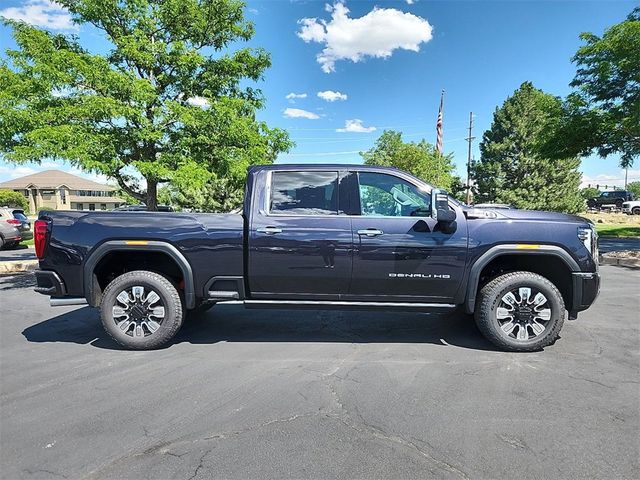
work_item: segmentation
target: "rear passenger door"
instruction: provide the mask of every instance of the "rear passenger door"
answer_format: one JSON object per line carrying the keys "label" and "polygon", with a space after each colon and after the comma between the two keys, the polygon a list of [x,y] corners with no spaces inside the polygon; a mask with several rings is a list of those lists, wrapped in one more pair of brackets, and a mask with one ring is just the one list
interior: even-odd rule
{"label": "rear passenger door", "polygon": [[255,198],[249,229],[249,285],[252,297],[258,299],[338,300],[340,294],[348,291],[351,276],[352,260],[352,235],[350,218],[345,214],[343,206],[346,196],[340,194],[346,191],[345,176],[337,169],[298,171],[288,170],[263,172],[267,187],[262,194],[263,198]]}

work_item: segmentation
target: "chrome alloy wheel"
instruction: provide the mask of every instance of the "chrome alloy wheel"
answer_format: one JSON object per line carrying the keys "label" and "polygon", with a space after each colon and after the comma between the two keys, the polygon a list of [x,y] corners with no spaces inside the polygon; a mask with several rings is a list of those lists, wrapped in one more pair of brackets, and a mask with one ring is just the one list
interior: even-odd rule
{"label": "chrome alloy wheel", "polygon": [[508,292],[501,299],[496,312],[496,316],[500,327],[503,333],[520,341],[527,341],[536,338],[544,333],[551,319],[552,314],[551,307],[546,296],[542,292],[537,292],[529,287],[519,287]]}
{"label": "chrome alloy wheel", "polygon": [[165,316],[165,308],[159,295],[151,289],[146,294],[144,286],[134,286],[120,292],[116,298],[117,304],[112,307],[112,311],[113,319],[117,326],[126,334],[135,338],[142,338],[151,335],[158,330]]}

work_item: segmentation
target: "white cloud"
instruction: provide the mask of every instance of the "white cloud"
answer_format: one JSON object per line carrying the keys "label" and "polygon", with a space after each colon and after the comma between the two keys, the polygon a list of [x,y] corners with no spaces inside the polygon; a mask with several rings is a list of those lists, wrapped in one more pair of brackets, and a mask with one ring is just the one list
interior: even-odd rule
{"label": "white cloud", "polygon": [[347,95],[337,91],[326,90],[328,91],[321,91],[317,93],[317,96],[322,99],[329,102],[333,102],[338,100],[342,100],[343,101],[348,99]]}
{"label": "white cloud", "polygon": [[413,5],[415,2],[415,0],[406,0],[406,3],[409,5]]}
{"label": "white cloud", "polygon": [[317,114],[305,110],[294,108],[286,108],[283,113],[285,117],[290,118],[302,118],[314,120],[320,118]]}
{"label": "white cloud", "polygon": [[0,16],[7,19],[26,22],[32,25],[46,28],[52,30],[61,30],[78,31],[78,26],[72,22],[72,18],[69,12],[61,6],[54,2],[47,0],[28,0],[24,5],[16,7],[10,7],[0,11]]}
{"label": "white cloud", "polygon": [[316,42],[324,45],[324,49],[316,57],[323,71],[327,73],[335,71],[335,62],[341,60],[362,61],[367,57],[386,58],[391,56],[394,50],[401,49],[418,52],[421,43],[430,41],[432,37],[432,27],[426,19],[391,8],[375,8],[361,18],[350,18],[348,9],[342,2],[337,2],[333,6],[327,5],[326,10],[331,13],[331,21],[315,18],[303,18],[298,22],[301,26],[298,36],[306,42]]}
{"label": "white cloud", "polygon": [[345,128],[339,128],[335,131],[342,133],[348,132],[353,133],[369,133],[374,131],[377,129],[374,126],[366,127],[363,125],[363,121],[359,119],[350,119],[345,121]]}
{"label": "white cloud", "polygon": [[203,97],[199,96],[195,96],[187,99],[186,102],[187,103],[192,106],[203,107],[201,108],[209,107],[209,103],[207,99]]}
{"label": "white cloud", "polygon": [[298,94],[293,92],[291,92],[284,97],[289,100],[298,99],[303,99],[307,97],[307,93],[302,93]]}

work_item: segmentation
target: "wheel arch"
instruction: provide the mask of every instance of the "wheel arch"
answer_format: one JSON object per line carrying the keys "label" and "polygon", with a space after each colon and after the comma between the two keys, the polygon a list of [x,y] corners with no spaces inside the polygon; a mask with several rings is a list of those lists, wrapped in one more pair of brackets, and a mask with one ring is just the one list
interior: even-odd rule
{"label": "wheel arch", "polygon": [[[543,257],[552,258],[560,260],[562,265],[569,273],[566,286],[557,285],[553,279],[549,278],[561,291],[568,307],[572,296],[572,285],[571,272],[580,272],[579,265],[568,252],[560,247],[552,245],[530,245],[525,246],[518,244],[505,244],[492,247],[475,261],[471,267],[468,280],[464,306],[467,313],[473,313],[479,289],[482,275],[486,268],[496,263],[510,259],[522,258],[528,260],[539,260]],[[540,273],[539,268],[532,268],[533,273]]]}
{"label": "wheel arch", "polygon": [[96,248],[84,262],[83,271],[83,279],[85,296],[90,306],[99,306],[99,293],[100,287],[94,273],[101,260],[112,253],[136,251],[145,253],[154,252],[161,253],[169,257],[181,273],[184,281],[184,287],[185,307],[190,309],[195,307],[195,284],[193,272],[190,264],[181,252],[173,245],[167,241],[125,240],[112,240],[103,243]]}

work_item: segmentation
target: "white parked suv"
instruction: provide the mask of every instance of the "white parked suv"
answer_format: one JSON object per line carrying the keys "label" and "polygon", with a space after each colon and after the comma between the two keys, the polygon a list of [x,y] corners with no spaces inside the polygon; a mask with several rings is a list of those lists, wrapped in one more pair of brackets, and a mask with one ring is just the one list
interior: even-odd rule
{"label": "white parked suv", "polygon": [[623,203],[622,208],[622,212],[627,214],[640,215],[640,200],[637,200],[633,201],[628,201]]}

